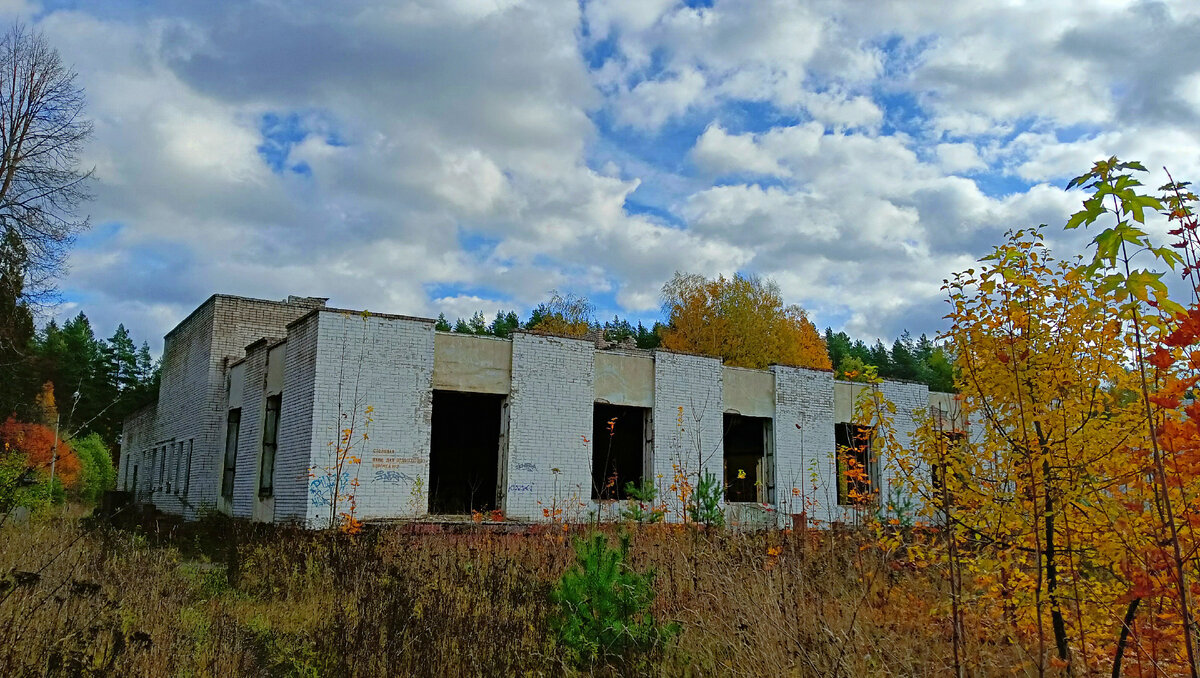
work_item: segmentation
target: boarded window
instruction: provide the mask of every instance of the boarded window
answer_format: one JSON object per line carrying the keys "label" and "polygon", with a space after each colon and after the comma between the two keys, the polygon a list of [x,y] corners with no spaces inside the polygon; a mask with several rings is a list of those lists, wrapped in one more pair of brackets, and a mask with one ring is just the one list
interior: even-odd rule
{"label": "boarded window", "polygon": [[767,418],[750,417],[733,414],[724,414],[723,450],[725,485],[725,501],[733,502],[772,503],[774,490],[770,433],[771,420]]}
{"label": "boarded window", "polygon": [[850,423],[836,423],[835,430],[838,487],[837,500],[839,505],[860,505],[870,502],[875,492],[878,471],[871,447],[872,429],[868,427]]}
{"label": "boarded window", "polygon": [[628,499],[627,484],[631,483],[636,487],[640,487],[645,476],[646,463],[649,458],[650,424],[650,410],[645,408],[597,403],[594,407],[592,445],[592,498],[604,500]]}
{"label": "boarded window", "polygon": [[273,496],[273,480],[281,403],[281,394],[267,397],[263,429],[262,454],[260,464],[259,496],[263,498]]}
{"label": "boarded window", "polygon": [[229,410],[228,415],[221,490],[221,497],[232,500],[236,467],[238,438],[240,429],[241,410],[238,408]]}

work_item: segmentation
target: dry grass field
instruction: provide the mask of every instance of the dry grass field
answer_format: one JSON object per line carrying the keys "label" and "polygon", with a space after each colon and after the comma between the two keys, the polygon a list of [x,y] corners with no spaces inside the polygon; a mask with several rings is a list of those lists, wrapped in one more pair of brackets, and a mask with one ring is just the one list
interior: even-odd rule
{"label": "dry grass field", "polygon": [[[551,593],[574,560],[573,533],[558,526],[515,532],[470,525],[449,531],[409,526],[369,529],[357,535],[317,533],[213,519],[175,529],[168,537],[86,524],[76,517],[61,517],[0,530],[0,572],[7,573],[0,596],[0,675],[227,676],[571,675],[887,676],[944,675],[950,672],[950,638],[940,577],[860,545],[852,534],[771,532],[750,534],[661,526],[631,527],[630,563],[635,571],[655,573],[654,618],[679,629],[664,645],[586,665],[568,661],[551,621],[556,610]],[[1019,673],[1024,660],[1013,647],[974,644],[971,661],[977,675]]]}

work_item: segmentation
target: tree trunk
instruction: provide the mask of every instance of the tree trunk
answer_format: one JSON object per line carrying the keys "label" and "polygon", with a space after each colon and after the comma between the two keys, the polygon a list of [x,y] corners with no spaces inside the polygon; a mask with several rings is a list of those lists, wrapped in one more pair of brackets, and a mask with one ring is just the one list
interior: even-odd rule
{"label": "tree trunk", "polygon": [[1043,459],[1045,518],[1045,567],[1048,595],[1051,606],[1052,625],[1058,656],[1062,660],[1070,662],[1069,647],[1065,622],[1057,595],[1057,565],[1055,557],[1054,509],[1050,478],[1050,461]]}
{"label": "tree trunk", "polygon": [[1112,678],[1120,678],[1123,656],[1131,630],[1131,626],[1134,620],[1138,606],[1140,602],[1141,598],[1134,598],[1131,602],[1124,617],[1114,657],[1112,672]]}

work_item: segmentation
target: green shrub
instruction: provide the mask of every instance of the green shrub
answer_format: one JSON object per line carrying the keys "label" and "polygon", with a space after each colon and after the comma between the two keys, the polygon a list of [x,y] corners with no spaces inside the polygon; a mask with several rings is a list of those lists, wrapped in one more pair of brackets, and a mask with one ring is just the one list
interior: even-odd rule
{"label": "green shrub", "polygon": [[80,461],[79,491],[81,498],[90,501],[97,501],[104,491],[114,488],[117,475],[110,452],[98,434],[92,433],[85,437],[70,442]]}
{"label": "green shrub", "polygon": [[693,521],[706,525],[719,527],[724,525],[724,512],[721,501],[724,490],[723,484],[711,473],[705,473],[704,477],[697,485],[689,502],[688,513]]}
{"label": "green shrub", "polygon": [[657,487],[649,478],[644,478],[640,487],[628,481],[625,486],[625,492],[634,502],[624,509],[621,514],[623,519],[645,524],[661,522],[665,516],[665,511],[660,507],[654,507],[658,492]]}
{"label": "green shrub", "polygon": [[62,484],[57,478],[51,484],[45,472],[29,469],[27,458],[21,453],[0,450],[0,514],[21,506],[26,507],[35,512],[52,504],[61,502],[65,496]]}
{"label": "green shrub", "polygon": [[637,573],[628,564],[630,538],[626,533],[619,536],[619,546],[613,547],[605,534],[594,533],[587,538],[576,541],[576,564],[562,575],[558,587],[551,596],[558,609],[552,623],[558,635],[558,639],[572,661],[584,665],[625,657],[660,646],[679,630],[673,625],[659,625],[649,610],[654,598],[654,572]]}

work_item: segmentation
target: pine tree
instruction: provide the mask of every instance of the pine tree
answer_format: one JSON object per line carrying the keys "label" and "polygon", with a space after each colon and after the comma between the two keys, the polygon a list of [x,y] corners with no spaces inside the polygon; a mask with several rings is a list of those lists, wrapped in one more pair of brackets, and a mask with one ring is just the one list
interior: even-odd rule
{"label": "pine tree", "polygon": [[490,334],[488,325],[481,311],[476,311],[471,318],[469,322],[469,331],[476,335],[486,335]]}
{"label": "pine tree", "polygon": [[30,415],[28,408],[37,392],[38,380],[35,374],[31,348],[35,335],[32,311],[24,297],[23,280],[24,268],[23,245],[14,232],[8,230],[0,241],[0,383],[5,385],[0,390],[0,418],[15,413]]}
{"label": "pine tree", "polygon": [[122,393],[136,389],[139,383],[136,349],[135,345],[123,324],[119,324],[113,336],[108,340],[105,353],[108,361],[108,369],[115,379],[115,385],[117,390]]}
{"label": "pine tree", "polygon": [[520,328],[520,321],[518,315],[512,311],[507,312],[499,311],[496,316],[489,329],[491,334],[497,337],[504,338],[510,337],[513,331]]}

